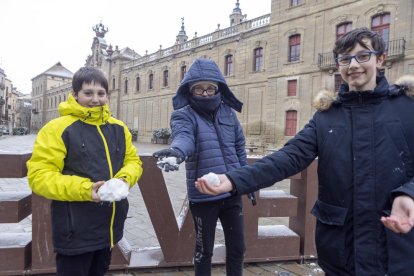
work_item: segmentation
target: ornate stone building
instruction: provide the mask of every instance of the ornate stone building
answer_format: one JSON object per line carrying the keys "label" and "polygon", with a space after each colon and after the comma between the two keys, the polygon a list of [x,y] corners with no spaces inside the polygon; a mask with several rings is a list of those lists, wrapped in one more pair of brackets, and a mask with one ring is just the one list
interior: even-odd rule
{"label": "ornate stone building", "polygon": [[[388,51],[383,71],[391,82],[403,74],[414,74],[414,4],[412,0],[391,0],[381,3],[375,0],[271,0],[271,13],[249,20],[242,14],[239,0],[231,13],[229,28],[218,28],[215,32],[198,37],[189,38],[186,34],[184,20],[174,45],[150,54],[139,55],[129,48],[120,49],[107,44],[104,37],[108,29],[100,23],[94,29],[96,35],[93,41],[91,54],[85,64],[99,67],[107,74],[110,85],[110,104],[113,114],[128,124],[129,128],[138,130],[139,140],[149,142],[154,129],[169,126],[169,118],[172,111],[172,98],[186,70],[197,57],[206,57],[216,61],[223,72],[229,85],[238,98],[244,102],[243,111],[239,116],[248,141],[265,149],[283,144],[305,125],[315,111],[311,105],[313,97],[323,88],[331,90],[337,89],[341,81],[331,51],[337,38],[352,29],[365,26],[379,32],[387,43]],[[49,95],[44,91],[44,101],[48,101]]]}
{"label": "ornate stone building", "polygon": [[47,70],[32,79],[32,94],[31,92],[32,103],[31,131],[37,131],[45,124],[52,119],[58,117],[57,107],[60,102],[66,100],[71,88],[71,82],[73,73],[67,69],[59,62],[58,62]]}

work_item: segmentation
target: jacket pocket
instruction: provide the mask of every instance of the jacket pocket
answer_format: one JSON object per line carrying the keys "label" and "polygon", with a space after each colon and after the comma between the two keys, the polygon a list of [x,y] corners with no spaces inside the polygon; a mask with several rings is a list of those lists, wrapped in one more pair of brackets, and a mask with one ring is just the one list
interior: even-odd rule
{"label": "jacket pocket", "polygon": [[317,200],[311,212],[317,219],[315,238],[318,258],[322,264],[325,263],[331,266],[345,266],[346,262],[346,234],[344,225],[348,211],[347,208],[340,207],[325,203],[319,200]]}
{"label": "jacket pocket", "polygon": [[233,117],[231,116],[227,117],[220,117],[219,116],[218,121],[220,128],[221,133],[224,140],[225,141],[234,143],[236,139],[236,133],[235,128],[236,130],[236,124]]}

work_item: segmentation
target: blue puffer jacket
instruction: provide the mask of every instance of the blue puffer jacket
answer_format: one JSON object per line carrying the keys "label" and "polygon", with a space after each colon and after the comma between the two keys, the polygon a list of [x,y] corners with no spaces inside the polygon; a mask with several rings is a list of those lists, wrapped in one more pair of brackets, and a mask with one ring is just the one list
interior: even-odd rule
{"label": "blue puffer jacket", "polygon": [[[210,172],[218,173],[224,173],[247,164],[245,148],[245,140],[241,126],[234,111],[232,108],[240,112],[242,107],[242,102],[238,101],[228,87],[223,76],[215,63],[208,59],[198,59],[192,65],[186,74],[173,100],[174,111],[171,117],[171,125],[173,141],[171,147],[178,150],[186,157],[186,167],[187,189],[189,200],[195,202],[211,201],[229,197],[229,193],[221,194],[217,196],[212,196],[199,193],[195,187],[194,183],[196,179]],[[196,112],[190,105],[189,97],[191,96],[189,89],[189,83],[201,80],[206,80],[218,82],[219,91],[222,96],[222,102],[213,117]]]}
{"label": "blue puffer jacket", "polygon": [[303,170],[318,156],[318,174],[319,184],[318,199],[312,211],[317,218],[316,235],[316,245],[320,265],[328,275],[344,276],[355,275],[366,276],[389,275],[414,275],[414,231],[404,235],[394,233],[384,228],[380,220],[383,213],[390,210],[393,197],[398,194],[406,194],[414,197],[414,76],[390,86],[385,78],[378,78],[375,91],[357,92],[348,91],[348,87],[344,85],[337,98],[324,97],[320,102],[325,110],[317,112],[305,127],[279,151],[260,160],[242,170],[237,170],[227,173],[239,192],[243,194],[263,188]]}

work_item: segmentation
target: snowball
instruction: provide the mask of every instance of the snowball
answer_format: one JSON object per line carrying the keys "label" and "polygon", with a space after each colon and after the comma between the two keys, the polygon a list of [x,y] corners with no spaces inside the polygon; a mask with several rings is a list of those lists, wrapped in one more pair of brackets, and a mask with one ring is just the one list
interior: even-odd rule
{"label": "snowball", "polygon": [[[178,170],[179,166],[177,163],[177,158],[175,157],[164,157],[158,161],[157,160],[157,164],[158,168],[159,168],[165,171],[167,167],[169,167],[169,169],[170,171],[172,166],[173,167]],[[165,166],[167,163],[169,166]]]}
{"label": "snowball", "polygon": [[159,161],[158,160],[157,165],[159,164],[163,164],[168,163],[169,165],[176,166],[177,164],[177,158],[175,157],[164,157]]}
{"label": "snowball", "polygon": [[219,186],[220,184],[220,180],[217,174],[211,172],[201,177],[203,179],[207,182],[208,185],[215,186]]}
{"label": "snowball", "polygon": [[98,194],[102,202],[103,201],[119,201],[127,197],[129,193],[129,185],[120,179],[114,178],[105,182],[98,190]]}

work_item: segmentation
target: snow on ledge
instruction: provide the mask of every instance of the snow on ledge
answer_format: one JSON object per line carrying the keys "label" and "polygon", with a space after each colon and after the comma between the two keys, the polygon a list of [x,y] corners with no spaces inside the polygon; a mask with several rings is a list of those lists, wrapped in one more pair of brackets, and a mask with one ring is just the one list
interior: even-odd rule
{"label": "snow on ledge", "polygon": [[284,225],[266,225],[262,226],[258,226],[258,234],[259,238],[262,237],[267,237],[294,236],[298,236],[297,234],[286,226]]}

